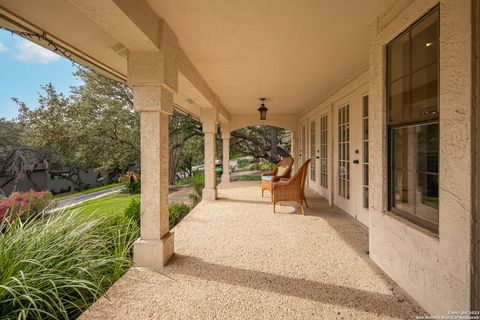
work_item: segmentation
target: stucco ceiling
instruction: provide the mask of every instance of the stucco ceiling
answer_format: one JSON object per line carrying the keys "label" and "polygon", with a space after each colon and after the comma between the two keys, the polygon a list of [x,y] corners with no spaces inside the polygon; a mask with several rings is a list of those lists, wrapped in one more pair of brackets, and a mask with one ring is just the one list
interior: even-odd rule
{"label": "stucco ceiling", "polygon": [[393,0],[247,0],[238,1],[212,0],[207,1],[189,0],[147,0],[155,12],[166,20],[178,37],[181,46],[230,113],[249,113],[256,112],[259,97],[266,96],[268,109],[275,113],[297,113],[315,105],[341,86],[368,68],[368,25],[392,4]]}

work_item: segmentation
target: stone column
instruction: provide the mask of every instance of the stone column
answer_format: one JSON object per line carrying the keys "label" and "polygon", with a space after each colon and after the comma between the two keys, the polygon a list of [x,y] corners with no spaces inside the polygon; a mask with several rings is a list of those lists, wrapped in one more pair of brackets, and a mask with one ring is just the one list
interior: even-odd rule
{"label": "stone column", "polygon": [[128,70],[129,84],[133,89],[134,107],[136,111],[140,113],[141,143],[141,224],[140,238],[134,244],[134,262],[135,266],[157,269],[161,269],[173,254],[174,250],[174,236],[169,230],[168,174],[169,158],[169,117],[173,109],[173,93],[177,86],[175,79],[166,77],[166,67],[162,58],[162,53],[142,53],[131,53],[128,58]]}
{"label": "stone column", "polygon": [[213,109],[202,108],[201,113],[201,118],[203,126],[204,138],[204,164],[205,186],[202,195],[202,200],[216,200],[217,198],[216,180],[215,167],[216,139],[216,130],[217,126],[216,124],[217,114],[216,109],[212,108]]}
{"label": "stone column", "polygon": [[222,133],[223,149],[223,167],[222,182],[230,182],[230,169],[229,165],[230,159],[230,132],[229,128],[228,123],[222,123],[221,126]]}

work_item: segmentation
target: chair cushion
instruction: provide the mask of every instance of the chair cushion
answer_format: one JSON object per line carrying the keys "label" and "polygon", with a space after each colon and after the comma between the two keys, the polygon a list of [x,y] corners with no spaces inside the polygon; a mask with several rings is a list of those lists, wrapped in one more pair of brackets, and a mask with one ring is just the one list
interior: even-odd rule
{"label": "chair cushion", "polygon": [[290,167],[287,165],[282,165],[277,167],[277,172],[276,176],[286,176],[284,175],[288,174],[288,172]]}
{"label": "chair cushion", "polygon": [[274,177],[275,176],[262,176],[262,180],[267,181],[272,181]]}

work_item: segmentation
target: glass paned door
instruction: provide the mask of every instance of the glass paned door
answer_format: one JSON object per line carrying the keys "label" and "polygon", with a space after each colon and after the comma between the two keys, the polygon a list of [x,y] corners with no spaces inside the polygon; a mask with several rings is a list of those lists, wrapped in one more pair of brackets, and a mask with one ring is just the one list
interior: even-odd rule
{"label": "glass paned door", "polygon": [[349,105],[346,105],[338,109],[338,137],[339,135],[338,144],[338,194],[342,197],[348,199],[350,198],[350,141],[349,108]]}
{"label": "glass paned door", "polygon": [[298,165],[301,166],[306,160],[306,129],[305,125],[302,125],[301,130],[301,164]]}
{"label": "glass paned door", "polygon": [[316,121],[312,121],[310,124],[310,156],[311,160],[310,167],[310,180],[313,182],[317,181],[316,180],[316,149],[317,151],[316,142]]}
{"label": "glass paned door", "polygon": [[369,100],[368,96],[363,96],[362,101],[363,108],[362,109],[362,129],[363,133],[362,137],[363,151],[363,191],[362,189],[363,197],[363,207],[368,209],[369,205],[369,125],[368,121],[369,117]]}
{"label": "glass paned door", "polygon": [[324,115],[326,116],[321,117],[320,122],[320,183],[323,188],[328,188],[328,115]]}

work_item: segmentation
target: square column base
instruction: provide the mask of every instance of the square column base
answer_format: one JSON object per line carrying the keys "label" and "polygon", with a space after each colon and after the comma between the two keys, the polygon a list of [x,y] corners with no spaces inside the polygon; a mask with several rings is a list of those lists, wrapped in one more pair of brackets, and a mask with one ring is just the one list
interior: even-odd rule
{"label": "square column base", "polygon": [[230,182],[231,180],[230,174],[229,173],[227,174],[222,174],[222,182]]}
{"label": "square column base", "polygon": [[202,194],[202,200],[212,201],[217,199],[217,189],[208,189],[204,188]]}
{"label": "square column base", "polygon": [[174,251],[174,233],[168,232],[164,237],[159,240],[146,240],[139,238],[134,244],[134,265],[137,267],[143,267],[157,270],[162,268],[172,256]]}

